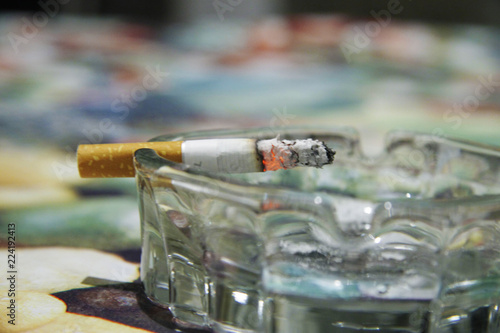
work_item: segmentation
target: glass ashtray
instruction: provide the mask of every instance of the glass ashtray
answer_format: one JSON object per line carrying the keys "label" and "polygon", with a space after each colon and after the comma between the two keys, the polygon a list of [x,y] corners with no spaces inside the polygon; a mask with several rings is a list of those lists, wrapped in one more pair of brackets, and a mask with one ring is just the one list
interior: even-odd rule
{"label": "glass ashtray", "polygon": [[312,333],[376,331],[380,332],[483,333],[500,331],[500,149],[473,143],[416,133],[398,132],[387,134],[384,151],[376,157],[368,157],[362,153],[357,132],[351,129],[272,128],[237,131],[216,131],[157,137],[152,141],[172,141],[227,137],[269,139],[279,134],[282,139],[319,139],[336,151],[335,162],[320,169],[306,167],[268,172],[237,174],[210,173],[196,167],[165,160],[149,149],[137,150],[134,160],[139,197],[142,228],[141,278],[147,297],[155,303],[168,309],[180,325],[207,327],[218,332]]}

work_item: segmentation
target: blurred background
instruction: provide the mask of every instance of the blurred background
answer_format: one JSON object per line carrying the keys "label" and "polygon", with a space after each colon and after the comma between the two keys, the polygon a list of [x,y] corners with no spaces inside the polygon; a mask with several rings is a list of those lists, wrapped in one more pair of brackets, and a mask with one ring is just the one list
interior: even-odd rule
{"label": "blurred background", "polygon": [[[89,243],[81,242],[77,245],[101,247],[86,225],[73,222],[75,210],[81,209],[83,222],[91,213],[93,222],[108,218],[118,229],[121,219],[109,218],[109,205],[126,205],[126,224],[138,227],[135,199],[134,179],[81,180],[77,174],[75,154],[78,144],[139,141],[175,132],[258,126],[274,129],[291,125],[350,126],[359,131],[363,148],[367,155],[380,154],[384,136],[389,131],[409,130],[473,140],[492,145],[499,145],[500,111],[500,4],[499,0],[467,1],[421,1],[403,0],[340,2],[281,0],[189,0],[185,1],[39,0],[3,4],[0,20],[0,214],[2,220],[32,221],[35,225],[51,224],[54,229],[88,235]],[[66,236],[52,237],[49,229],[42,228],[20,239],[27,245],[75,243]],[[131,232],[131,239],[118,239],[114,245],[103,241],[103,246],[138,246],[138,235]]]}
{"label": "blurred background", "polygon": [[[150,23],[154,22],[162,24],[166,22],[183,21],[197,19],[208,19],[214,15],[213,4],[218,1],[202,0],[171,1],[159,0],[152,0],[145,3],[138,0],[134,0],[125,2],[116,0],[68,0],[58,2],[65,5],[61,12],[68,14],[102,16],[119,16],[123,18]],[[500,3],[496,0],[482,0],[474,3],[464,0],[453,1],[449,0],[435,1],[415,1],[407,0],[401,3],[406,9],[397,15],[400,20],[414,20],[438,23],[460,23],[499,24]],[[343,14],[360,17],[369,17],[372,10],[387,9],[388,1],[359,0],[354,2],[336,2],[316,0],[309,1],[291,0],[277,0],[265,1],[261,0],[243,1],[235,1],[223,2],[232,6],[236,5],[241,6],[237,17],[256,18],[268,14],[283,15],[322,13]],[[40,10],[39,1],[33,0],[27,0],[22,2],[3,4],[3,11],[36,11]]]}
{"label": "blurred background", "polygon": [[[496,0],[439,2],[403,0],[340,2],[281,0],[189,0],[185,1],[39,0],[3,4],[0,18],[0,138],[2,157],[0,161],[0,207],[4,221],[14,217],[8,214],[33,214],[40,218],[36,209],[56,210],[69,205],[84,206],[83,211],[93,211],[85,205],[103,205],[96,197],[106,196],[123,205],[122,199],[136,201],[133,179],[81,180],[76,170],[75,150],[80,143],[124,142],[146,140],[158,135],[185,131],[256,126],[271,128],[293,125],[349,126],[358,129],[366,155],[381,153],[385,133],[396,130],[410,130],[473,140],[492,145],[499,145],[500,105],[500,2]],[[62,225],[71,219],[72,209],[61,220]],[[74,230],[75,224],[70,223],[67,230]],[[29,244],[34,240],[21,238]],[[67,242],[62,238],[55,243]]]}
{"label": "blurred background", "polygon": [[498,0],[467,1],[365,0],[339,2],[286,0],[150,0],[146,1],[90,0],[25,0],[1,5],[0,12],[0,242],[5,243],[6,224],[17,223],[18,247],[67,246],[134,254],[126,258],[137,262],[140,251],[140,236],[134,179],[79,179],[75,156],[78,144],[143,141],[159,135],[185,131],[259,126],[278,131],[282,126],[301,125],[332,127],[350,126],[358,129],[365,154],[376,155],[382,151],[385,133],[393,131],[409,130],[470,140],[500,146],[500,4]]}

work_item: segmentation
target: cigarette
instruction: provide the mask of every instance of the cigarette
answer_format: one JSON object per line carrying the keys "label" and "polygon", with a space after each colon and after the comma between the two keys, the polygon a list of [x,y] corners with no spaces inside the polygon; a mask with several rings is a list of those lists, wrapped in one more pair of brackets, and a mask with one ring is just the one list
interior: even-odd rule
{"label": "cigarette", "polygon": [[266,140],[261,140],[242,138],[238,139],[213,139],[161,142],[126,143],[110,144],[79,145],[77,153],[78,167],[81,178],[135,177],[135,172],[133,161],[133,156],[136,150],[143,148],[153,149],[160,157],[179,163],[183,163],[210,171],[226,173],[240,173],[270,171],[292,168],[302,166],[320,167],[333,163],[335,152],[320,141],[311,139],[299,140],[281,140],[277,138]]}

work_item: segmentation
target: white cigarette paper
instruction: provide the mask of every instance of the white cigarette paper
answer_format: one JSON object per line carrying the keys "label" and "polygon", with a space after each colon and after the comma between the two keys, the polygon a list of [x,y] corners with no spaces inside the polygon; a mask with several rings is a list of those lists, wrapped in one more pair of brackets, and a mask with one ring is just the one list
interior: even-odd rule
{"label": "white cigarette paper", "polygon": [[182,145],[182,163],[217,172],[232,173],[241,173],[262,171],[262,164],[256,150],[255,140],[249,139],[208,139],[204,140],[192,140],[184,141]]}
{"label": "white cigarette paper", "polygon": [[311,139],[299,140],[282,140],[275,138],[270,140],[240,139],[222,139],[190,140],[182,142],[182,162],[186,164],[217,172],[232,173],[258,172],[292,168],[302,166],[322,167],[324,165],[332,163],[335,152],[326,146],[323,142]]}

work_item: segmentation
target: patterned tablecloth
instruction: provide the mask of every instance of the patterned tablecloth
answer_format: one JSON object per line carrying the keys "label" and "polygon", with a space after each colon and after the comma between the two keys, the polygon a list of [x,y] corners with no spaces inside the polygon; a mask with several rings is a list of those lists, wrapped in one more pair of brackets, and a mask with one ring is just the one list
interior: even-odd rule
{"label": "patterned tablecloth", "polygon": [[264,18],[257,22],[227,20],[155,28],[114,20],[57,16],[42,22],[31,14],[0,18],[0,185],[0,332],[195,332],[201,330],[180,328],[166,311],[151,304],[144,297],[139,279],[140,233],[134,179],[109,179],[83,180],[78,177],[74,152],[79,143],[127,142],[145,140],[161,134],[204,129],[259,126],[278,131],[280,127],[291,125],[352,126],[359,130],[366,154],[376,154],[382,147],[384,133],[394,130],[411,130],[475,140],[498,146],[500,137],[500,30],[478,26],[434,26],[416,23],[365,21],[339,16],[305,16],[289,18]]}

